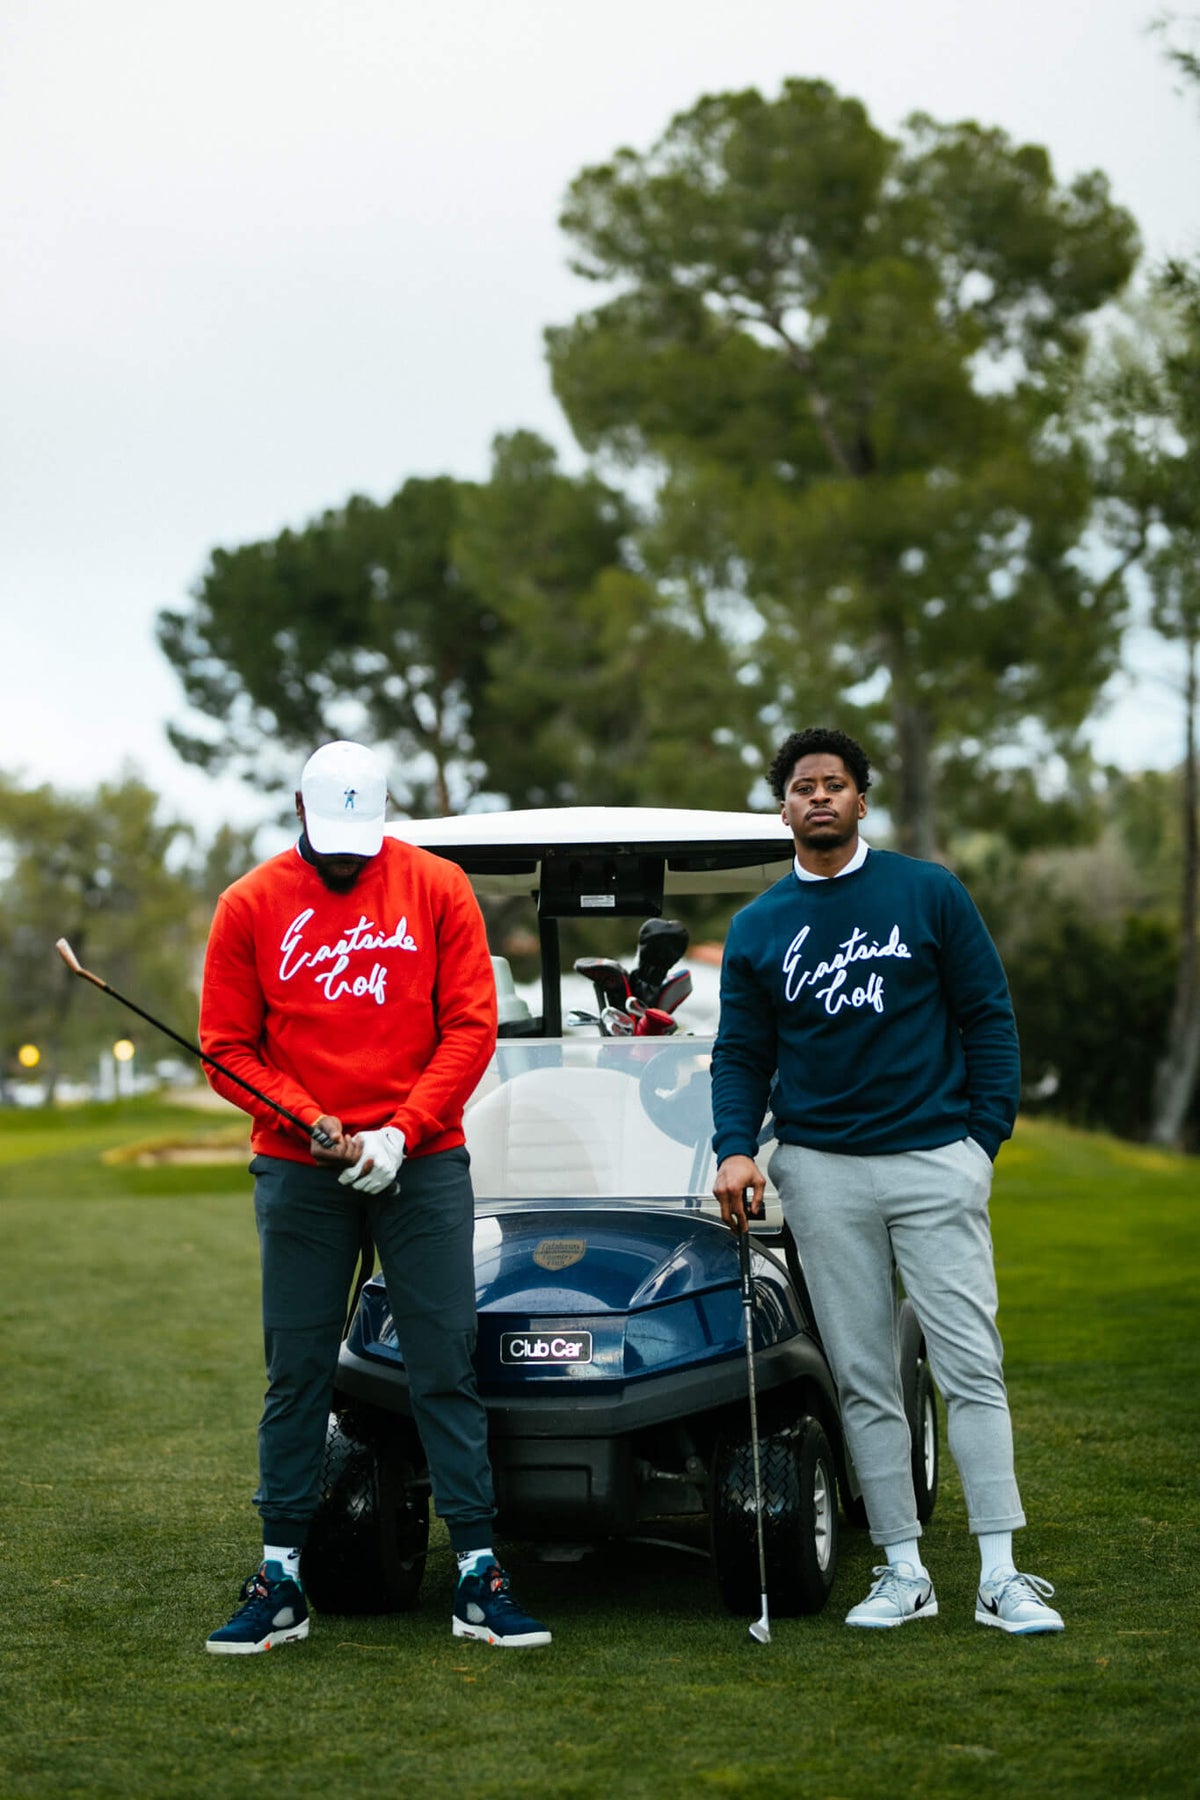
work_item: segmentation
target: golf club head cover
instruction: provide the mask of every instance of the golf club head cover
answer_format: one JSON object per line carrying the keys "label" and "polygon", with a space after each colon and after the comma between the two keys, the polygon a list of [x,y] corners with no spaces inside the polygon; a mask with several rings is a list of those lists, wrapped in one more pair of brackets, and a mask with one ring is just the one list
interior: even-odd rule
{"label": "golf club head cover", "polygon": [[636,996],[650,1006],[654,1004],[671,968],[686,952],[689,941],[689,931],[681,921],[653,918],[645,921],[639,929],[637,964],[630,977],[630,984]]}
{"label": "golf club head cover", "polygon": [[[358,1133],[361,1152],[358,1161],[339,1176],[339,1184],[351,1186],[360,1191],[372,1194],[380,1193],[394,1183],[404,1154],[405,1136],[397,1127],[388,1127]],[[364,1168],[368,1161],[372,1166],[368,1169]]]}

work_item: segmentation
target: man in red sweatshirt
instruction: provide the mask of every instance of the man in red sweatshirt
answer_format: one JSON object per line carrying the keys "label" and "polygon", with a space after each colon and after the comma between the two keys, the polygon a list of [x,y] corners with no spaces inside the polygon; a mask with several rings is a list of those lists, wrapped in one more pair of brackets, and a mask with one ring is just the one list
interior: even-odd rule
{"label": "man in red sweatshirt", "polygon": [[380,1256],[436,1502],[459,1560],[452,1633],[510,1647],[548,1644],[551,1634],[517,1604],[491,1547],[494,1501],[484,1412],[475,1384],[474,1207],[461,1114],[495,1047],[497,1001],[483,920],[465,874],[455,865],[384,834],[386,775],[376,756],[360,744],[339,741],[320,747],[306,763],[297,797],[299,844],[252,870],[220,895],[206,952],[199,1035],[203,1050],[324,1135],[307,1139],[244,1089],[210,1069],[211,1086],[250,1113],[268,1386],[259,1432],[260,1483],[254,1497],[262,1522],[264,1553],[229,1622],[206,1640],[209,1652],[246,1655],[307,1637],[309,1625],[299,1561],[319,1493],[322,1456],[346,1304],[365,1218]]}

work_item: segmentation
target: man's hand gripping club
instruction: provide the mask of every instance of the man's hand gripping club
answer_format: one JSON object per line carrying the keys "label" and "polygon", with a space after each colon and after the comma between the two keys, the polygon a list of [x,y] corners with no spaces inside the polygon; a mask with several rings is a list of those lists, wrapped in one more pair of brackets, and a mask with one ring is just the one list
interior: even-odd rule
{"label": "man's hand gripping club", "polygon": [[348,1136],[343,1135],[340,1120],[323,1114],[314,1124],[314,1133],[320,1129],[331,1141],[329,1148],[322,1146],[314,1135],[310,1151],[318,1163],[343,1167],[338,1182],[369,1194],[381,1193],[395,1182],[405,1150],[405,1135],[396,1127],[385,1127]]}
{"label": "man's hand gripping club", "polygon": [[750,1218],[761,1219],[764,1214],[765,1178],[752,1158],[742,1155],[734,1155],[724,1159],[718,1170],[713,1191],[720,1204],[723,1221],[736,1233],[746,1231]]}

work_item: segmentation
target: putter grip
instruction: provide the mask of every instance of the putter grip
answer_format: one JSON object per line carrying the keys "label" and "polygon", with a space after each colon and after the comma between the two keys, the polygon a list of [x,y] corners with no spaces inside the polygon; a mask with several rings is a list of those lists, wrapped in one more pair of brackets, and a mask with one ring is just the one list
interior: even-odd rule
{"label": "putter grip", "polygon": [[331,1150],[334,1146],[334,1140],[320,1127],[314,1125],[311,1132],[312,1140],[323,1148]]}

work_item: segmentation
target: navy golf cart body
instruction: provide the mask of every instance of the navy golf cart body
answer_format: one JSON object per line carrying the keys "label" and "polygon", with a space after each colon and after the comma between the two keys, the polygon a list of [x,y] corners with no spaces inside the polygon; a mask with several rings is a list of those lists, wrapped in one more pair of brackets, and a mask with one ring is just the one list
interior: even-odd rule
{"label": "navy golf cart body", "polygon": [[[501,1026],[495,1054],[464,1115],[476,1197],[477,1379],[488,1417],[500,1536],[534,1542],[548,1553],[703,1515],[719,1589],[729,1607],[749,1611],[760,1597],[746,1343],[737,1246],[712,1197],[711,1032],[689,1033],[684,1005],[674,1035],[600,1036],[599,1019],[564,1010],[557,927],[560,917],[656,918],[673,896],[693,892],[750,896],[785,873],[793,845],[776,818],[602,807],[397,824],[388,830],[460,863],[482,899],[523,893],[535,901],[541,952],[540,1012],[520,1000],[500,962]],[[325,1489],[305,1555],[305,1580],[316,1605],[335,1613],[411,1606],[422,1579],[428,1528],[428,1479],[384,1282],[377,1273],[364,1283],[342,1348],[326,1453]],[[764,1540],[772,1608],[779,1615],[823,1607],[836,1571],[839,1497],[849,1519],[863,1522],[858,1483],[844,1446],[834,1384],[818,1338],[802,1269],[769,1183],[766,1218],[752,1228],[753,1338]],[[897,1343],[921,1517],[931,1514],[937,1489],[937,1415],[919,1327],[909,1302],[899,1301]],[[759,1166],[770,1157],[768,1121]]]}

